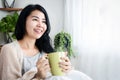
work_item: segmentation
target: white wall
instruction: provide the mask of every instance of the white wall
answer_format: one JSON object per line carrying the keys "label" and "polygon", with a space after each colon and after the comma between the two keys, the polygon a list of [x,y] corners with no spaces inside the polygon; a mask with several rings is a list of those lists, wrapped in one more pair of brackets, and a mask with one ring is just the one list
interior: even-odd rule
{"label": "white wall", "polygon": [[[14,8],[15,7],[20,8],[24,8],[26,5],[31,4],[41,4],[47,11],[50,19],[51,25],[51,31],[50,35],[53,40],[54,35],[60,31],[61,31],[61,30],[63,26],[63,10],[64,12],[63,7],[64,7],[63,4],[63,0],[16,0]],[[0,19],[6,15],[7,14],[9,13],[5,11],[0,11]],[[0,44],[3,43],[3,38],[0,33]],[[3,0],[0,0],[0,7],[4,7],[2,5],[2,3],[1,1]]]}

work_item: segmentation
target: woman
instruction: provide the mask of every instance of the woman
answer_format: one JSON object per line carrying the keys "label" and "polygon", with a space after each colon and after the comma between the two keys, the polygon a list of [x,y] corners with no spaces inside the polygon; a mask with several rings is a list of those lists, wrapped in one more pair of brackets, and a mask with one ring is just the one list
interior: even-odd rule
{"label": "woman", "polygon": [[[72,78],[68,78],[72,75],[71,65],[70,61],[67,56],[62,58],[62,61],[59,65],[64,73],[66,73],[66,76],[52,76],[50,72],[50,68],[49,64],[48,59],[44,58],[48,55],[46,54],[54,51],[50,43],[50,39],[49,35],[50,29],[50,24],[48,16],[46,11],[42,6],[35,4],[37,5],[29,5],[24,8],[20,14],[15,29],[15,37],[16,35],[17,40],[11,43],[4,45],[1,50],[0,59],[0,80],[53,80],[53,78],[56,78],[58,80],[73,80]],[[72,71],[75,73],[77,72]],[[79,78],[78,80],[80,80]]]}

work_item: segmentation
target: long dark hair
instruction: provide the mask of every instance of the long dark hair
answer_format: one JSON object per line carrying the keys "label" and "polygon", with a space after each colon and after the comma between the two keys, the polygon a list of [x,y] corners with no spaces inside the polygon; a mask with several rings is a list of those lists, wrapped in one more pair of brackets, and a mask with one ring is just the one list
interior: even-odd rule
{"label": "long dark hair", "polygon": [[15,29],[15,35],[18,41],[19,40],[23,39],[23,38],[26,32],[26,20],[28,16],[29,16],[31,12],[35,10],[39,10],[41,13],[42,11],[45,16],[46,21],[47,29],[43,35],[38,39],[37,39],[35,44],[37,48],[38,48],[41,53],[42,51],[47,53],[52,52],[53,52],[53,47],[51,45],[51,40],[49,35],[50,31],[50,24],[47,12],[46,11],[43,7],[37,4],[33,5],[34,4],[29,4],[31,5],[26,6],[21,12],[18,19]]}

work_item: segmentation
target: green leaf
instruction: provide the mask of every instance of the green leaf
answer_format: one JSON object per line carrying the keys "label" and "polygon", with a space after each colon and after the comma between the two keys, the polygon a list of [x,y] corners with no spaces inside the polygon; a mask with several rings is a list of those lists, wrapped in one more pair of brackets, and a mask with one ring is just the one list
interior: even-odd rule
{"label": "green leaf", "polygon": [[74,54],[72,48],[72,42],[71,35],[62,31],[61,32],[55,35],[54,42],[54,47],[55,51],[67,51],[68,53],[68,57],[70,57],[74,56]]}
{"label": "green leaf", "polygon": [[9,32],[13,32],[15,28],[15,26],[17,22],[19,14],[16,12],[15,12],[11,15],[7,15],[0,20],[0,32],[9,33]]}

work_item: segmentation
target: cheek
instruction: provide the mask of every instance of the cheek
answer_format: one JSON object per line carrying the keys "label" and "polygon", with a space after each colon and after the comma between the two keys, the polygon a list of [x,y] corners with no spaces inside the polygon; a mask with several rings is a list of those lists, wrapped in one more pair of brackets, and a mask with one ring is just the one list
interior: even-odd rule
{"label": "cheek", "polygon": [[45,32],[47,29],[47,25],[45,28]]}
{"label": "cheek", "polygon": [[33,24],[29,23],[30,24],[26,24],[26,32],[28,33],[32,33],[34,26],[33,28]]}
{"label": "cheek", "polygon": [[42,27],[44,30],[45,33],[47,29],[47,25],[45,25]]}
{"label": "cheek", "polygon": [[26,24],[26,28],[31,29],[35,27],[36,23],[35,23],[31,21],[27,21]]}

